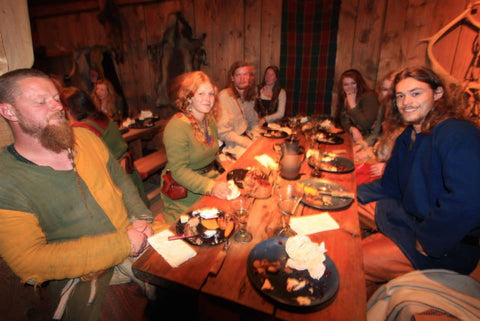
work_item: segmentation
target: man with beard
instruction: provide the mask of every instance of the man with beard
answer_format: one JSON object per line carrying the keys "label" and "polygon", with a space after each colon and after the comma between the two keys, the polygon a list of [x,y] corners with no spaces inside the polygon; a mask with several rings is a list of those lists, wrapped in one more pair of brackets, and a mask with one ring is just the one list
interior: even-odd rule
{"label": "man with beard", "polygon": [[219,112],[218,129],[219,137],[225,144],[224,151],[232,154],[238,158],[253,141],[245,134],[258,126],[258,116],[254,108],[255,106],[256,91],[253,66],[246,62],[235,62],[231,67],[228,75],[229,79],[229,86],[218,93]]}
{"label": "man with beard", "polygon": [[4,148],[0,153],[0,254],[21,281],[35,286],[48,281],[54,302],[58,303],[53,319],[74,320],[99,320],[103,297],[112,276],[114,266],[123,262],[128,257],[137,255],[147,246],[146,238],[154,232],[149,223],[138,218],[152,219],[152,215],[140,198],[134,185],[97,136],[82,128],[73,129],[67,124],[57,89],[47,75],[34,69],[20,69],[0,76],[0,113],[7,121],[13,131],[14,143]]}
{"label": "man with beard", "polygon": [[363,204],[376,200],[375,221],[380,232],[363,239],[364,265],[368,288],[374,286],[373,282],[385,282],[414,269],[448,269],[464,274],[470,274],[479,262],[480,204],[478,194],[480,190],[480,131],[469,121],[464,119],[461,107],[450,105],[444,83],[434,72],[426,68],[408,68],[399,72],[394,79],[391,113],[386,121],[398,126],[404,123],[408,126],[395,142],[395,146],[382,178],[368,184],[360,185],[357,192],[358,200]]}

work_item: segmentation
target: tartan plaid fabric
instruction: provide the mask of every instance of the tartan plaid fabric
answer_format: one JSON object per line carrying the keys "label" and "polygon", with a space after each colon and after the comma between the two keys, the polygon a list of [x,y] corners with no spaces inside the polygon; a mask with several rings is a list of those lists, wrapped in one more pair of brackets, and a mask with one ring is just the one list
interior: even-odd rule
{"label": "tartan plaid fabric", "polygon": [[286,89],[287,95],[286,115],[310,114],[329,114],[332,100],[332,90],[334,83],[334,73],[337,43],[337,36],[338,24],[341,0],[283,0],[281,54],[281,84]]}

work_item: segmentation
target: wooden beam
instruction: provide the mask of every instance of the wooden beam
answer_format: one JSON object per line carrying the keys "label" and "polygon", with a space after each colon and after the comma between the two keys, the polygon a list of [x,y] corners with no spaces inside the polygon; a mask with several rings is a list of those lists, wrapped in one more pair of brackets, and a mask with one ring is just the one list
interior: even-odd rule
{"label": "wooden beam", "polygon": [[[75,13],[89,11],[95,11],[100,10],[99,0],[85,0],[83,1],[66,1],[62,3],[50,4],[34,5],[30,6],[30,18],[38,18],[45,17]],[[144,4],[160,2],[164,0],[115,0],[116,5],[120,6]]]}
{"label": "wooden beam", "polygon": [[84,11],[90,11],[99,10],[99,5],[98,0],[87,0],[79,2],[66,2],[59,4],[50,5],[46,4],[44,5],[30,6],[29,10],[31,18],[36,18],[68,14]]}

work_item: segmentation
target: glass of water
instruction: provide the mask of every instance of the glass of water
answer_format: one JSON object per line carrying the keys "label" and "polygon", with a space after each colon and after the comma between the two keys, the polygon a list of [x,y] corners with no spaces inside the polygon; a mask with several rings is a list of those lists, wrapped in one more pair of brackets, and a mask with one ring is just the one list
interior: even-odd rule
{"label": "glass of water", "polygon": [[283,237],[287,237],[295,235],[295,232],[290,229],[289,222],[290,217],[295,215],[296,210],[303,197],[303,190],[295,183],[285,183],[283,184],[277,185],[275,192],[277,199],[277,206],[282,214],[282,225],[280,229],[276,231],[275,235]]}
{"label": "glass of water", "polygon": [[241,196],[231,201],[231,209],[239,227],[238,231],[234,234],[234,240],[241,243],[249,243],[252,239],[252,234],[246,230],[249,213],[250,208],[252,203],[252,199],[245,196]]}

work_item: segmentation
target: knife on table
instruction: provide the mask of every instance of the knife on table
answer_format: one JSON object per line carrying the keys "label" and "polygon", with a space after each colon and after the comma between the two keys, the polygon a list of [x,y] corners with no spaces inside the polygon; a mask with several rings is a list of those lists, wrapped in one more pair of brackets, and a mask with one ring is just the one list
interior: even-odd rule
{"label": "knife on table", "polygon": [[228,250],[230,246],[230,241],[228,237],[225,244],[223,248],[217,255],[210,267],[209,274],[216,275],[217,275],[219,271],[222,266],[226,256],[227,250]]}
{"label": "knife on table", "polygon": [[318,190],[317,193],[317,195],[322,195],[340,198],[347,198],[352,199],[355,197],[354,193],[345,191],[333,190],[335,191],[324,191]]}

